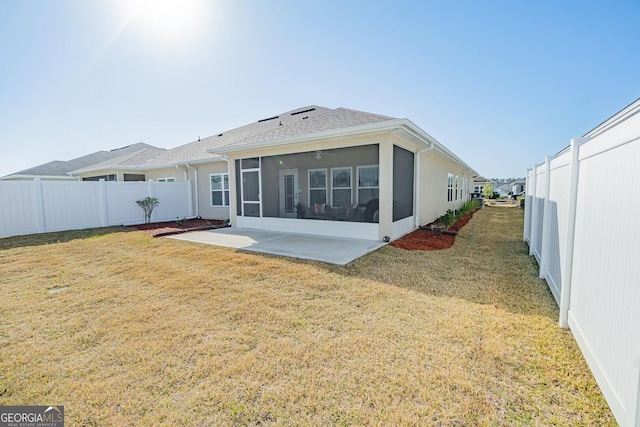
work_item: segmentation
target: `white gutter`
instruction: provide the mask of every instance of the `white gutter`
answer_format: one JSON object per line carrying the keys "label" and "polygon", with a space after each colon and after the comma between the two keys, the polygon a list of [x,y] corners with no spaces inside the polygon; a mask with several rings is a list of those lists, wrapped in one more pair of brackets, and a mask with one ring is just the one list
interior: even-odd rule
{"label": "white gutter", "polygon": [[435,145],[432,141],[431,144],[428,148],[421,150],[416,153],[415,166],[415,225],[417,229],[420,224],[419,216],[420,210],[420,205],[419,201],[420,197],[420,155],[431,150],[435,148]]}

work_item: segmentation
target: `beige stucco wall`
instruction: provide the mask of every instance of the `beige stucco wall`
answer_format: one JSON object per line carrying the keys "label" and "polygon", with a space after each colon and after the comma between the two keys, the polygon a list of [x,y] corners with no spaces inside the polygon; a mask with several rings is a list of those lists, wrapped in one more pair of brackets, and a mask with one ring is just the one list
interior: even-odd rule
{"label": "beige stucco wall", "polygon": [[[469,188],[472,184],[473,179],[471,172],[446,159],[435,150],[431,150],[420,154],[419,162],[418,193],[419,224],[425,224],[434,220],[445,213],[449,209],[455,209],[459,207],[468,200]],[[458,200],[448,201],[448,175],[449,173],[467,180],[469,185],[465,187],[465,191],[461,199],[458,195]]]}
{"label": "beige stucco wall", "polygon": [[197,199],[198,205],[197,214],[204,218],[211,219],[230,219],[230,211],[229,207],[212,206],[210,178],[211,174],[228,173],[227,161],[215,161],[215,162],[193,165],[191,167],[196,169],[189,169],[189,178],[194,186],[196,181],[195,170],[197,170],[197,197],[194,197],[194,205]]}
{"label": "beige stucco wall", "polygon": [[186,167],[182,166],[178,168],[174,166],[175,167],[171,167],[159,169],[153,169],[145,171],[146,180],[150,180],[157,181],[160,179],[170,178],[174,178],[176,182],[185,182],[185,168]]}

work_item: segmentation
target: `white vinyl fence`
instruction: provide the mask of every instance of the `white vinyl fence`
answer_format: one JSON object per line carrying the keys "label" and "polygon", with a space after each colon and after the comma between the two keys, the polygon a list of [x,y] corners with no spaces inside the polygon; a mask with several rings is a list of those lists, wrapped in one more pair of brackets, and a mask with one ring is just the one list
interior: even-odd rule
{"label": "white vinyl fence", "polygon": [[640,427],[640,99],[582,138],[574,139],[566,150],[527,171],[524,238],[540,267],[540,277],[546,280],[560,308],[560,325],[571,329],[616,419],[621,426]]}
{"label": "white vinyl fence", "polygon": [[36,179],[32,181],[0,181],[0,238],[10,236],[120,225],[127,225],[144,223],[144,212],[135,202],[146,197],[157,197],[160,204],[153,210],[151,222],[169,221],[192,216],[192,207],[190,182],[169,183],[147,182],[129,182],[43,181]]}

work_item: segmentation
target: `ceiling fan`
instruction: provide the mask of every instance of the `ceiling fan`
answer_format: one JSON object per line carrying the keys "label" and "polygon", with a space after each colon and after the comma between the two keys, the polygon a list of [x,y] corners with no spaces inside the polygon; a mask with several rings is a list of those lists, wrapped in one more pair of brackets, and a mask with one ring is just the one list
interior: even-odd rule
{"label": "ceiling fan", "polygon": [[327,155],[331,156],[336,154],[333,153],[330,153],[326,151],[320,150],[316,150],[313,156],[316,160],[320,160],[324,157],[323,156]]}

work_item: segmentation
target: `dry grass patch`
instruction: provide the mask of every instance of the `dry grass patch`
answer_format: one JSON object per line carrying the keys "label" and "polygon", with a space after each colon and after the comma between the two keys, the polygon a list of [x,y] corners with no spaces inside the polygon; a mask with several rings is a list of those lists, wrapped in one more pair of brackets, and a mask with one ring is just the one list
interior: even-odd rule
{"label": "dry grass patch", "polygon": [[143,232],[124,232],[118,229],[93,237],[90,231],[59,235],[0,240],[0,291],[0,405],[35,404],[64,404],[69,425],[426,425],[615,425],[614,421],[570,333],[556,327],[557,309],[521,240],[522,211],[507,209],[482,209],[462,231],[451,249],[433,252],[407,251],[386,247],[343,268],[167,239],[154,239]]}

